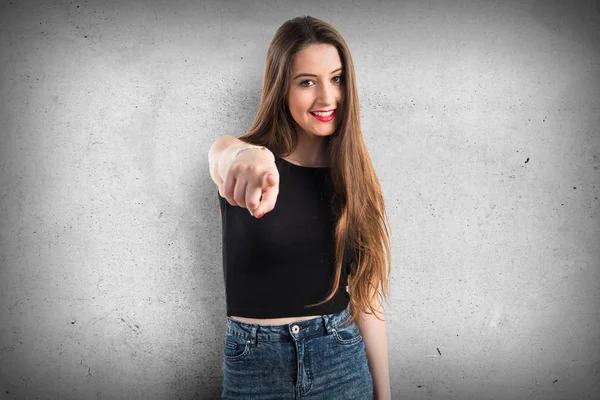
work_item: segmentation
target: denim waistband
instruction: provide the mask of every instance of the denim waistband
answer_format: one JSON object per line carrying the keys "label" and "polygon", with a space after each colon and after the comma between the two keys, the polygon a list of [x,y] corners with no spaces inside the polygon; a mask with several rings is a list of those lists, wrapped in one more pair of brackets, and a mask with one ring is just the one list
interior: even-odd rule
{"label": "denim waistband", "polygon": [[345,325],[350,321],[351,316],[349,304],[345,309],[339,312],[330,314],[326,314],[307,320],[303,320],[281,325],[265,325],[245,322],[237,320],[227,316],[226,333],[228,335],[236,336],[254,343],[258,341],[286,341],[299,340],[310,336],[331,334],[332,329]]}

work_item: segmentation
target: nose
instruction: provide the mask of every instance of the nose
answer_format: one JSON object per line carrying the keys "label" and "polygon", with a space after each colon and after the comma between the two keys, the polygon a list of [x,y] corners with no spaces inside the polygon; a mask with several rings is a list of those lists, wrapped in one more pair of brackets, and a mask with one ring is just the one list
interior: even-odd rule
{"label": "nose", "polygon": [[328,105],[334,106],[336,97],[336,91],[337,89],[334,84],[328,83],[319,86],[318,95],[318,100],[319,104]]}

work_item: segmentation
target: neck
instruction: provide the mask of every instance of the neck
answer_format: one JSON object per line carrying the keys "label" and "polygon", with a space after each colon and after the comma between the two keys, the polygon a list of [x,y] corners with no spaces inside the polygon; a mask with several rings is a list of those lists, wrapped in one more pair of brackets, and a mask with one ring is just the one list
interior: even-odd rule
{"label": "neck", "polygon": [[298,144],[294,152],[287,157],[303,166],[314,167],[328,166],[329,164],[328,155],[326,149],[328,140],[328,136],[322,136],[310,135],[302,132],[298,132]]}

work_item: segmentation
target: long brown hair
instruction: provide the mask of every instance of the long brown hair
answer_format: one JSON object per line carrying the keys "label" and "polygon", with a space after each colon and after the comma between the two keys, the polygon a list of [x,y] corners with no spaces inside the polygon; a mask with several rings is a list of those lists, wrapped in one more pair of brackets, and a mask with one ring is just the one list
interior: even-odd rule
{"label": "long brown hair", "polygon": [[328,137],[327,143],[332,188],[335,198],[339,199],[341,207],[335,231],[335,285],[325,299],[311,306],[323,304],[334,297],[340,285],[346,243],[354,252],[348,282],[352,322],[358,322],[358,311],[378,315],[373,308],[381,304],[379,289],[381,285],[383,299],[389,299],[389,285],[388,276],[391,271],[390,233],[381,187],[362,137],[360,125],[359,105],[353,61],[347,44],[336,29],[324,21],[308,16],[302,16],[287,21],[278,28],[268,49],[259,109],[253,125],[248,132],[237,138],[246,142],[267,147],[277,156],[286,157],[294,152],[298,143],[294,120],[287,105],[293,58],[297,52],[313,44],[330,44],[338,50],[343,70],[344,100],[341,120],[334,134]]}

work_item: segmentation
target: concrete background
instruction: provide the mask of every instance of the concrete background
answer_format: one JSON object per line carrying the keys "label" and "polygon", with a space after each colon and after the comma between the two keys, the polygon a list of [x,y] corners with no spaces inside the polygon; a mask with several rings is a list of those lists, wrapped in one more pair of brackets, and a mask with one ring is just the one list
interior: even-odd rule
{"label": "concrete background", "polygon": [[384,189],[393,235],[392,303],[385,305],[393,398],[398,399],[583,399],[600,397],[600,10],[599,1],[335,1],[194,2],[190,1],[1,1],[0,12],[0,399],[212,399],[220,397],[225,309],[219,211],[216,188],[208,173],[207,152],[218,135],[241,135],[251,125],[258,107],[266,50],[278,26],[291,17],[308,14],[331,22],[346,38],[356,63],[364,136]]}

